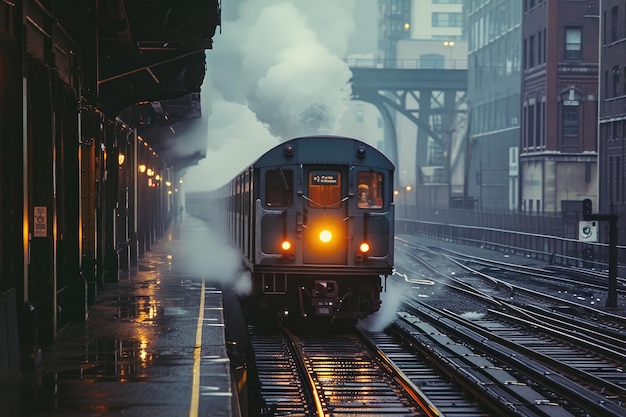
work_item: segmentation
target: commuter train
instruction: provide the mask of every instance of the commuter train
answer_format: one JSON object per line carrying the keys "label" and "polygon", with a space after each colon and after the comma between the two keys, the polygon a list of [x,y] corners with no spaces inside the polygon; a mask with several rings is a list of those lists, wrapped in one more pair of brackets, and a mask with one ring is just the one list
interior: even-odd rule
{"label": "commuter train", "polygon": [[308,136],[293,139],[274,147],[242,171],[228,184],[212,193],[213,203],[207,203],[206,193],[186,193],[186,212],[205,218],[218,207],[222,208],[233,244],[241,250],[245,265],[252,277],[252,299],[258,304],[291,318],[339,322],[356,321],[379,310],[381,303],[382,280],[394,272],[394,215],[393,192],[394,164],[378,150],[356,139],[337,136]]}

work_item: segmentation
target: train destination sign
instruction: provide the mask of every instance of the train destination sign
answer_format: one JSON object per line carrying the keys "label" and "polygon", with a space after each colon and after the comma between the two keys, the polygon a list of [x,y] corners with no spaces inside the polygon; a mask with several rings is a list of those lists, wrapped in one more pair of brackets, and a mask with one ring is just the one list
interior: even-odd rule
{"label": "train destination sign", "polygon": [[338,172],[311,172],[311,184],[316,185],[338,185]]}

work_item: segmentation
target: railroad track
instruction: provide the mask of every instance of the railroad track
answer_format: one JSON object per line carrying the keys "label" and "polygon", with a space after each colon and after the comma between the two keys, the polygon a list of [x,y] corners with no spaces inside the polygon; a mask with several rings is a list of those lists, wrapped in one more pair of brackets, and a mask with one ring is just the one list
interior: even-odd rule
{"label": "railroad track", "polygon": [[261,394],[270,410],[269,415],[310,416],[350,416],[377,415],[432,416],[436,415],[431,404],[421,396],[420,392],[373,352],[368,344],[354,332],[339,334],[295,334],[277,326],[274,331],[261,331],[250,325],[249,330],[261,383]]}
{"label": "railroad track", "polygon": [[[435,308],[424,303],[409,303],[407,310],[399,315],[405,324],[405,333],[418,332],[429,341],[423,343],[436,351],[450,349],[448,345],[457,346],[453,353],[446,356],[454,363],[462,362],[457,368],[491,389],[507,390],[498,394],[520,415],[554,416],[581,415],[604,417],[625,415],[624,388],[599,375],[593,375],[587,371],[591,369],[602,370],[607,373],[611,368],[604,359],[587,354],[562,354],[563,347],[558,343],[545,342],[540,349],[536,345],[531,348],[520,341],[541,340],[536,334],[509,327],[505,333],[498,335],[492,326],[488,328],[481,327],[479,323],[470,322],[454,314]],[[438,339],[452,337],[452,342],[447,340],[442,344]],[[489,369],[489,378],[485,380],[484,369]],[[468,358],[473,358],[467,365],[461,364]],[[546,354],[548,349],[553,356]]]}
{"label": "railroad track", "polygon": [[[624,371],[626,356],[624,318],[613,314],[518,286],[491,275],[489,268],[478,271],[472,269],[466,270],[457,262],[447,264],[429,249],[422,256],[413,258],[418,266],[430,268],[430,276],[436,289],[426,289],[430,294],[423,303],[414,303],[410,298],[418,298],[417,294],[407,297],[413,311],[420,311],[422,318],[431,315],[438,317],[432,321],[440,333],[457,334],[458,340],[483,351],[485,355],[497,357],[497,353],[485,349],[486,345],[497,344],[512,356],[525,359],[520,362],[506,363],[535,383],[552,386],[555,382],[545,375],[558,375],[567,380],[559,382],[561,388],[545,394],[547,400],[554,398],[556,403],[574,405],[574,412],[587,412],[593,410],[589,415],[626,415],[626,379]],[[532,366],[544,367],[544,375],[530,372]],[[443,305],[448,309],[435,313],[434,305]],[[460,316],[472,311],[472,321]],[[466,341],[464,332],[475,335]],[[455,323],[448,327],[438,322]],[[410,268],[405,274],[412,275]],[[423,313],[426,308],[432,313]],[[436,273],[440,278],[433,278]]]}
{"label": "railroad track", "polygon": [[[411,274],[422,273],[419,269],[424,267],[430,272],[429,279],[440,284],[456,287],[460,291],[466,291],[480,297],[503,301],[520,306],[532,306],[560,312],[564,315],[575,317],[586,326],[599,327],[613,330],[615,334],[626,338],[626,317],[599,308],[600,301],[607,293],[606,288],[600,289],[594,284],[590,284],[586,288],[584,282],[574,281],[568,283],[566,278],[554,278],[552,283],[549,276],[542,269],[483,259],[465,257],[462,262],[457,255],[449,257],[450,250],[439,252],[432,248],[425,248],[405,240],[401,240],[408,257],[414,261],[414,266],[408,270]],[[479,270],[466,264],[467,263],[483,265],[483,269]],[[563,284],[575,289],[573,292],[563,288]],[[419,256],[414,254],[415,251],[419,251]],[[620,293],[619,297],[626,296]]]}
{"label": "railroad track", "polygon": [[[343,333],[339,334],[299,332],[295,334],[282,330],[267,332],[250,327],[263,397],[269,408],[267,415],[280,416],[396,415],[569,417],[576,416],[626,416],[624,365],[626,358],[623,318],[521,287],[489,272],[501,270],[499,265],[482,264],[480,271],[462,261],[444,263],[438,255],[429,250],[414,259],[415,265],[404,270],[407,304],[384,332]],[[422,272],[418,279],[411,278],[419,267]],[[425,264],[432,268],[429,273],[423,273]],[[465,314],[469,310],[474,314],[470,321]],[[450,308],[438,309],[432,305],[442,305]],[[428,287],[428,295],[419,292]]]}

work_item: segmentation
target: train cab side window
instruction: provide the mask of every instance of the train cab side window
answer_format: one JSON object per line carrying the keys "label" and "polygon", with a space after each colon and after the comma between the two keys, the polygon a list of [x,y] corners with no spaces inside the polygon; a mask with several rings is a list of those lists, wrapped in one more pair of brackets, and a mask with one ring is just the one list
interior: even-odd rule
{"label": "train cab side window", "polygon": [[362,171],[358,173],[357,184],[357,206],[360,208],[382,208],[384,203],[383,198],[384,196],[383,191],[384,177],[383,173],[371,171]]}
{"label": "train cab side window", "polygon": [[293,205],[293,194],[294,190],[293,181],[293,171],[291,170],[279,168],[280,169],[267,170],[265,174],[265,204],[268,206],[272,206],[285,207]]}

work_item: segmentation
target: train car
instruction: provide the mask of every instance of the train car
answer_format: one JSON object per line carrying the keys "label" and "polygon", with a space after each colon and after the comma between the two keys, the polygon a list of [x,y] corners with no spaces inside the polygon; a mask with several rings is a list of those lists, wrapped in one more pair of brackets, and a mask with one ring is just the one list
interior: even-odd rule
{"label": "train car", "polygon": [[[257,302],[277,312],[291,317],[345,322],[364,318],[380,309],[382,281],[394,271],[394,216],[393,189],[394,167],[390,160],[375,148],[356,139],[337,136],[309,136],[292,139],[271,149],[245,169],[218,192],[223,199],[231,241],[241,250],[246,266],[251,272],[253,292],[251,297]],[[194,195],[187,197],[187,211],[206,211]]]}

